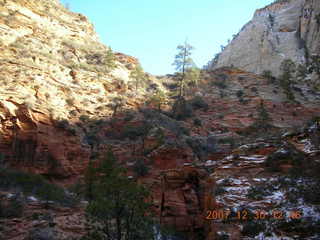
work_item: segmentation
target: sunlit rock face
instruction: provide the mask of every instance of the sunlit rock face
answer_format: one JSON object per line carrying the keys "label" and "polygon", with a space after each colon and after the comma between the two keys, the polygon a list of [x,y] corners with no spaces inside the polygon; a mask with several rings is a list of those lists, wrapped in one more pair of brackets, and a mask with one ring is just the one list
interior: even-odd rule
{"label": "sunlit rock face", "polygon": [[262,9],[256,11],[251,21],[246,24],[221,53],[216,64],[211,65],[211,68],[218,68],[224,66],[233,66],[252,72],[260,74],[265,70],[269,70],[277,77],[280,73],[279,66],[284,59],[290,59],[299,64],[304,64],[309,61],[311,55],[320,53],[320,38],[319,25],[317,17],[320,12],[320,7],[318,1],[310,0],[291,0],[272,4]]}
{"label": "sunlit rock face", "polygon": [[[105,59],[109,48],[100,42],[92,24],[81,14],[71,12],[64,8],[59,1],[26,1],[0,1],[0,115],[1,151],[5,156],[7,164],[45,175],[53,176],[63,179],[70,179],[79,175],[85,168],[90,156],[90,147],[84,139],[86,131],[85,126],[77,124],[81,115],[96,119],[112,115],[112,110],[106,106],[120,93],[125,99],[131,92],[128,88],[129,76],[131,71],[138,63],[138,59],[119,53],[115,54],[116,66],[113,70],[109,69]],[[138,92],[136,98],[127,101],[134,108],[143,92]]]}

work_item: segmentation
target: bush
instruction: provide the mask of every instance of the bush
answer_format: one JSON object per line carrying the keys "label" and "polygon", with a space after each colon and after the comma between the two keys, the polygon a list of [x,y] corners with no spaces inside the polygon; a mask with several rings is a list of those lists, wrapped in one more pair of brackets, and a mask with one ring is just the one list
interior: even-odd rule
{"label": "bush", "polygon": [[320,25],[320,13],[316,15],[315,18],[318,25]]}
{"label": "bush", "polygon": [[64,119],[62,120],[58,120],[56,123],[56,127],[63,129],[68,129],[69,128],[69,124],[68,120]]}
{"label": "bush", "polygon": [[188,118],[192,116],[193,113],[193,109],[191,105],[183,98],[180,98],[176,100],[172,108],[172,112],[173,118],[174,118],[178,120],[183,120]]}
{"label": "bush", "polygon": [[236,93],[237,97],[240,98],[244,95],[244,92],[242,90],[238,90]]}
{"label": "bush", "polygon": [[219,143],[224,144],[228,144],[232,147],[234,147],[236,145],[236,141],[234,137],[228,137],[220,139],[219,138]]}
{"label": "bush", "polygon": [[72,110],[68,113],[72,116],[77,116],[78,112],[76,110]]}
{"label": "bush", "polygon": [[89,116],[85,115],[81,115],[79,118],[80,121],[85,122],[86,122],[90,119]]}
{"label": "bush", "polygon": [[13,199],[8,200],[6,204],[0,200],[0,218],[17,218],[22,216],[23,215],[24,205],[23,201],[19,197],[17,194]]}
{"label": "bush", "polygon": [[194,126],[198,126],[201,127],[202,126],[202,122],[199,118],[195,118],[193,121]]}
{"label": "bush", "polygon": [[225,188],[223,186],[219,185],[218,185],[215,190],[215,196],[223,194],[227,192]]}
{"label": "bush", "polygon": [[257,200],[261,200],[269,194],[267,193],[269,192],[265,191],[265,187],[263,186],[251,186],[251,187],[248,192],[247,195],[248,198],[250,199]]}
{"label": "bush", "polygon": [[138,177],[142,177],[147,175],[149,171],[149,167],[147,166],[143,160],[139,159],[135,162],[135,163],[133,167],[133,169],[135,173]]}
{"label": "bush", "polygon": [[64,190],[56,185],[50,183],[41,176],[39,175],[24,172],[10,169],[0,169],[0,188],[6,190],[14,189],[19,188],[25,194],[31,194],[47,201],[55,201],[63,205],[71,205],[74,203],[72,197],[66,194]]}
{"label": "bush", "polygon": [[253,87],[252,86],[251,91],[257,93],[258,91],[259,90],[255,87]]}
{"label": "bush", "polygon": [[227,86],[225,82],[223,81],[216,81],[212,83],[214,85],[221,89],[223,89],[227,88]]}
{"label": "bush", "polygon": [[192,105],[193,109],[204,109],[205,111],[208,110],[209,106],[203,99],[202,97],[198,96],[194,97],[194,98],[190,100],[190,104]]}
{"label": "bush", "polygon": [[4,214],[6,218],[14,218],[21,217],[23,215],[24,205],[21,199],[19,199],[15,198],[15,199],[9,201],[9,203],[5,208]]}
{"label": "bush", "polygon": [[66,130],[68,133],[74,136],[76,136],[77,131],[76,130],[76,129],[69,124],[68,120],[64,119],[62,120],[58,120],[56,123],[56,127]]}
{"label": "bush", "polygon": [[75,101],[74,98],[68,98],[66,101],[66,102],[68,105],[69,106],[73,106]]}
{"label": "bush", "polygon": [[250,221],[245,223],[242,230],[242,234],[245,236],[254,237],[258,235],[259,233],[264,231],[265,229],[265,225],[260,221]]}
{"label": "bush", "polygon": [[278,171],[280,170],[279,166],[282,164],[287,163],[291,164],[295,167],[300,167],[305,157],[304,153],[299,151],[294,146],[287,144],[289,145],[286,145],[281,149],[273,153],[268,156],[265,162],[266,167],[271,171]]}

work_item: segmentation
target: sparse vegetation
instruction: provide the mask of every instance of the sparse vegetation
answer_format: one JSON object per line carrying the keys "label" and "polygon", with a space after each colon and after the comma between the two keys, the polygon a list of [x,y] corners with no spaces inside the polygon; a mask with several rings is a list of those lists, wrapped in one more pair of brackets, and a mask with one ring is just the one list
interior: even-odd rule
{"label": "sparse vegetation", "polygon": [[292,91],[292,87],[293,75],[296,70],[296,68],[295,64],[292,60],[288,59],[285,59],[281,64],[280,69],[282,70],[282,74],[280,77],[280,85],[284,91],[284,92],[286,95],[288,100],[292,101],[296,100]]}
{"label": "sparse vegetation", "polygon": [[318,25],[320,25],[320,13],[316,15],[315,18]]}
{"label": "sparse vegetation", "polygon": [[90,118],[89,116],[85,115],[81,115],[79,118],[80,121],[84,122],[88,122]]}
{"label": "sparse vegetation", "polygon": [[146,80],[146,76],[142,69],[141,65],[137,65],[134,69],[130,74],[130,78],[132,78],[134,82],[135,88],[136,92],[140,86],[141,87],[144,84]]}
{"label": "sparse vegetation", "polygon": [[259,233],[264,231],[266,227],[262,221],[251,221],[253,220],[246,222],[243,227],[241,233],[245,236],[254,237],[258,235]]}
{"label": "sparse vegetation", "polygon": [[182,97],[182,98],[177,99],[174,103],[172,107],[172,114],[173,118],[177,119],[178,120],[183,120],[188,118],[192,116],[193,114],[193,109],[191,105],[191,104]]}
{"label": "sparse vegetation", "polygon": [[56,120],[55,125],[58,128],[66,130],[68,133],[74,136],[76,135],[76,129],[72,126],[70,124],[68,120],[64,119],[59,119],[61,120]]}
{"label": "sparse vegetation", "polygon": [[207,111],[209,107],[209,106],[204,100],[201,96],[196,96],[189,101],[194,110],[199,109],[204,109],[202,110]]}
{"label": "sparse vegetation", "polygon": [[258,93],[258,89],[256,87],[252,87],[250,90],[253,92]]}
{"label": "sparse vegetation", "polygon": [[276,82],[276,78],[273,76],[271,71],[269,70],[265,70],[262,72],[262,76],[268,80],[268,83],[273,84]]}
{"label": "sparse vegetation", "polygon": [[117,239],[123,239],[124,235],[128,240],[139,239],[144,240],[152,239],[154,233],[153,228],[154,224],[150,217],[150,206],[145,200],[149,195],[145,187],[139,185],[132,180],[128,179],[125,173],[125,169],[119,166],[115,157],[110,148],[106,156],[98,167],[93,169],[92,176],[92,198],[86,210],[89,224],[89,233],[83,239],[104,239],[108,240]]}
{"label": "sparse vegetation", "polygon": [[8,200],[7,203],[2,202],[0,198],[0,218],[17,218],[22,216],[23,214],[24,208],[24,204],[23,200],[20,195],[21,194],[16,194],[13,198]]}
{"label": "sparse vegetation", "polygon": [[10,169],[0,169],[0,188],[4,190],[18,189],[25,194],[31,194],[44,200],[49,201],[54,201],[63,205],[70,205],[74,204],[73,198],[69,195],[61,188],[55,185],[50,183],[41,176],[16,170]]}
{"label": "sparse vegetation", "polygon": [[293,146],[289,145],[286,145],[283,150],[279,151],[277,151],[268,156],[265,162],[267,169],[271,171],[279,171],[280,169],[280,165],[285,164],[290,164],[294,167],[296,168],[300,167],[302,163],[305,158],[304,154],[298,150]]}
{"label": "sparse vegetation", "polygon": [[[177,55],[175,56],[175,60],[173,64],[176,68],[176,69],[181,74],[178,74],[179,82],[179,95],[178,95],[180,98],[184,96],[185,93],[184,90],[186,82],[186,71],[194,65],[193,61],[191,57],[191,52],[193,48],[187,41],[182,45],[178,45],[177,50],[179,51]],[[189,74],[189,78],[193,75],[195,74]]]}
{"label": "sparse vegetation", "polygon": [[67,101],[65,102],[69,105],[67,106],[73,106],[75,102],[75,99],[73,98],[69,98],[65,100]]}
{"label": "sparse vegetation", "polygon": [[199,68],[195,67],[191,67],[186,70],[186,82],[188,85],[189,86],[197,87],[198,85],[199,79],[200,81],[201,72]]}
{"label": "sparse vegetation", "polygon": [[138,159],[137,161],[136,159],[135,165],[134,163],[133,169],[135,173],[138,177],[142,177],[147,175],[149,171],[149,167],[146,165],[145,161],[141,160],[143,159]]}
{"label": "sparse vegetation", "polygon": [[160,90],[155,91],[157,92],[153,94],[147,102],[148,103],[149,103],[156,106],[159,112],[161,112],[161,108],[166,102],[167,98],[165,94],[162,90],[158,89]]}
{"label": "sparse vegetation", "polygon": [[247,194],[247,197],[250,199],[256,200],[260,200],[265,199],[263,198],[267,196],[271,193],[268,191],[266,191],[265,186],[259,185],[257,186],[251,186]]}
{"label": "sparse vegetation", "polygon": [[241,98],[244,94],[243,90],[239,90],[236,92],[236,96],[239,98]]}
{"label": "sparse vegetation", "polygon": [[[225,82],[225,81],[220,80],[218,81],[214,81],[212,84],[216,86],[221,89],[223,89],[227,88],[227,86]],[[221,98],[223,98],[222,96]]]}
{"label": "sparse vegetation", "polygon": [[202,127],[200,126],[202,126],[202,122],[199,118],[195,118],[193,121],[194,126]]}
{"label": "sparse vegetation", "polygon": [[297,77],[302,78],[300,79],[305,79],[307,75],[308,71],[307,72],[307,67],[305,65],[299,64],[297,67]]}
{"label": "sparse vegetation", "polygon": [[146,135],[150,128],[151,127],[144,126],[146,125],[134,126],[130,125],[126,125],[123,130],[122,135],[123,138],[128,138],[132,140],[134,140],[138,138]]}
{"label": "sparse vegetation", "polygon": [[310,71],[312,72],[316,72],[319,77],[320,77],[320,55],[312,55],[311,58],[310,67]]}
{"label": "sparse vegetation", "polygon": [[119,110],[124,106],[126,101],[125,100],[123,97],[117,96],[119,97],[114,97],[111,102],[108,106],[113,110],[113,115],[111,116],[115,117]]}

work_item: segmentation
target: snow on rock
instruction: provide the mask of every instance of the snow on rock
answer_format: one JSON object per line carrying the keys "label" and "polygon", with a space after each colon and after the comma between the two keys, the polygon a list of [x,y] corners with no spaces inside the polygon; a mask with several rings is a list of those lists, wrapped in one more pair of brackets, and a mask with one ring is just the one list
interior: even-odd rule
{"label": "snow on rock", "polygon": [[28,196],[27,199],[27,201],[33,202],[37,202],[39,200],[33,196]]}

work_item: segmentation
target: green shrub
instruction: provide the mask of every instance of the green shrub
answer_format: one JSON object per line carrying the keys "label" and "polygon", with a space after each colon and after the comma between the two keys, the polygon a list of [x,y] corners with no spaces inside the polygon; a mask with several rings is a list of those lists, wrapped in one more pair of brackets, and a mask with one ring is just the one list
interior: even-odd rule
{"label": "green shrub", "polygon": [[77,131],[76,130],[74,127],[69,124],[68,120],[64,119],[62,120],[60,120],[56,121],[56,127],[62,129],[66,130],[68,133],[74,136],[76,136]]}
{"label": "green shrub", "polygon": [[253,87],[252,86],[251,91],[257,93],[258,91],[259,90],[255,87]]}
{"label": "green shrub", "polygon": [[273,153],[268,156],[265,162],[265,164],[268,170],[273,171],[278,171],[281,169],[279,168],[281,164],[292,164],[294,168],[301,167],[303,162],[305,158],[305,157],[304,153],[298,150],[293,146],[288,144],[289,145],[284,146],[284,148],[280,150],[282,151],[277,151]]}
{"label": "green shrub", "polygon": [[14,189],[19,188],[25,194],[31,194],[42,199],[49,201],[55,201],[63,205],[73,204],[73,198],[67,195],[63,189],[55,185],[50,183],[41,176],[39,175],[24,172],[10,169],[0,169],[0,188],[6,190]]}
{"label": "green shrub", "polygon": [[264,231],[265,230],[265,226],[263,222],[259,221],[254,221],[250,220],[250,221],[244,223],[242,230],[242,234],[245,236],[254,237],[258,235],[259,233]]}
{"label": "green shrub", "polygon": [[201,127],[202,126],[202,122],[199,118],[195,118],[193,121],[194,126],[198,126]]}
{"label": "green shrub", "polygon": [[236,93],[237,97],[240,98],[244,95],[244,92],[242,90],[238,90]]}
{"label": "green shrub", "polygon": [[204,100],[202,97],[198,96],[194,97],[194,98],[190,100],[190,104],[192,105],[193,109],[204,109],[205,111],[208,110],[209,106]]}
{"label": "green shrub", "polygon": [[267,193],[269,192],[265,191],[265,187],[261,185],[259,186],[251,186],[247,194],[247,197],[250,199],[257,200],[261,200],[266,196],[269,194]]}
{"label": "green shrub", "polygon": [[22,216],[23,214],[24,206],[24,202],[23,204],[22,199],[15,198],[11,200],[9,200],[8,206],[5,206],[4,217],[9,218],[17,218]]}
{"label": "green shrub", "polygon": [[315,204],[319,205],[320,203],[320,182],[319,180],[314,182],[305,184],[301,189],[301,194],[306,202],[311,204]]}
{"label": "green shrub", "polygon": [[22,199],[15,195],[13,199],[10,199],[4,203],[1,198],[0,201],[0,218],[17,218],[22,216],[23,214],[24,208],[24,204]]}
{"label": "green shrub", "polygon": [[223,89],[227,88],[227,86],[225,82],[223,81],[214,81],[212,84],[221,89]]}
{"label": "green shrub", "polygon": [[223,194],[227,192],[225,188],[223,186],[219,185],[218,184],[215,190],[215,196]]}
{"label": "green shrub", "polygon": [[78,112],[76,110],[72,110],[68,113],[72,116],[77,116]]}
{"label": "green shrub", "polygon": [[69,127],[69,121],[65,119],[61,119],[63,120],[57,120],[56,123],[56,127],[63,129],[68,129]]}
{"label": "green shrub", "polygon": [[316,15],[315,18],[318,25],[320,25],[320,13]]}
{"label": "green shrub", "polygon": [[133,120],[135,116],[134,114],[130,112],[126,112],[125,115],[124,120],[128,122],[129,121]]}
{"label": "green shrub", "polygon": [[172,114],[173,118],[174,118],[178,120],[183,120],[188,118],[192,116],[193,112],[193,109],[191,105],[183,98],[178,98],[174,103],[172,109]]}
{"label": "green shrub", "polygon": [[236,145],[236,141],[234,137],[228,137],[220,139],[219,138],[219,143],[224,144],[228,144],[232,147],[234,147]]}
{"label": "green shrub", "polygon": [[136,126],[126,125],[122,133],[122,137],[124,138],[128,138],[132,140],[138,139],[137,138],[145,135],[146,134],[146,130],[145,126],[141,125],[142,126]]}
{"label": "green shrub", "polygon": [[68,103],[68,106],[73,106],[75,102],[74,98],[70,98],[66,99],[66,101],[67,105]]}
{"label": "green shrub", "polygon": [[83,122],[88,122],[86,121],[90,120],[90,117],[86,115],[81,115],[79,118],[79,120]]}
{"label": "green shrub", "polygon": [[135,173],[138,177],[142,177],[147,175],[149,171],[149,168],[142,159],[138,159],[135,163],[133,167],[133,169]]}

